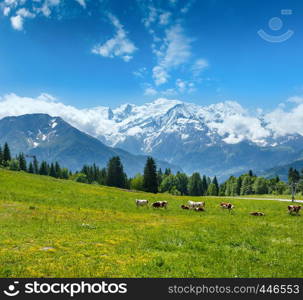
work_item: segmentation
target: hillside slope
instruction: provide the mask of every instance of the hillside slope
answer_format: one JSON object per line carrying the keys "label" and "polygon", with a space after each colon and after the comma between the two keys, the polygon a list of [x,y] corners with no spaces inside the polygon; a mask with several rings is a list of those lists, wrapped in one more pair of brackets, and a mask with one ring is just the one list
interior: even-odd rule
{"label": "hillside slope", "polygon": [[263,172],[263,174],[265,177],[272,178],[276,176],[279,176],[281,180],[287,181],[288,179],[288,172],[291,167],[296,169],[300,172],[302,169],[303,171],[303,159],[302,159],[291,162],[291,163],[276,167],[269,169]]}
{"label": "hillside slope", "polygon": [[[219,198],[205,198],[207,211],[203,213],[181,210],[180,205],[193,198],[132,192],[108,187],[88,185],[19,172],[12,172],[0,169],[0,218],[1,222],[0,241],[0,277],[303,277],[301,262],[303,251],[303,243],[301,237],[303,218],[289,216],[286,212],[286,203],[272,201],[232,200],[236,208],[232,214],[222,210],[218,207]],[[133,201],[137,198],[153,200],[167,200],[170,207],[166,210],[158,210],[149,208],[136,208]],[[249,216],[248,212],[254,210],[264,211],[267,215],[262,218]]]}
{"label": "hillside slope", "polygon": [[[127,174],[131,176],[143,171],[146,160],[146,156],[140,155],[134,155],[128,152],[118,148],[113,148],[105,145],[100,141],[88,135],[73,127],[59,117],[52,117],[46,114],[29,114],[16,117],[7,117],[0,120],[0,145],[8,142],[13,153],[16,154],[23,152],[28,155],[36,155],[39,161],[44,160],[51,162],[58,161],[61,165],[74,171],[81,169],[84,164],[91,164],[95,163],[101,167],[105,167],[109,159],[118,155],[121,159]],[[158,167],[164,168],[170,168],[175,172],[182,169],[168,163],[161,161],[157,161]]]}

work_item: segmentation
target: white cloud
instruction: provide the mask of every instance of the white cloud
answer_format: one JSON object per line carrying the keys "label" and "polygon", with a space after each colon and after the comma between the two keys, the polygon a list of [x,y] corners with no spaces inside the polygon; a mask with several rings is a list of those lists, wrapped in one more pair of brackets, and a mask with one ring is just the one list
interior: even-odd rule
{"label": "white cloud", "polygon": [[25,114],[40,113],[45,113],[54,116],[62,117],[64,120],[80,130],[85,132],[93,136],[97,136],[103,132],[114,130],[114,124],[112,121],[105,118],[105,112],[108,112],[108,108],[102,107],[97,107],[89,109],[78,109],[72,106],[66,105],[55,100],[55,97],[48,94],[43,94],[36,98],[25,97],[21,97],[15,94],[8,94],[1,98],[0,99],[0,119],[7,116],[17,116]]}
{"label": "white cloud", "polygon": [[207,61],[208,60],[203,59],[200,59],[196,60],[192,67],[192,70],[194,77],[198,77],[209,65]]}
{"label": "white cloud", "polygon": [[10,18],[11,24],[14,29],[19,31],[23,30],[24,19],[27,18],[34,18],[36,15],[25,8],[20,8],[22,9],[17,10],[16,15]]}
{"label": "white cloud", "polygon": [[9,7],[3,7],[3,14],[4,16],[8,16],[10,14],[11,8]]}
{"label": "white cloud", "polygon": [[19,31],[23,30],[23,26],[24,20],[20,15],[16,15],[16,16],[10,18],[11,24],[14,29]]}
{"label": "white cloud", "polygon": [[265,118],[268,123],[267,127],[273,131],[276,137],[285,135],[290,134],[298,134],[303,135],[303,104],[300,103],[295,107],[289,111],[286,111],[284,107],[280,106],[273,111],[265,115]]}
{"label": "white cloud", "polygon": [[153,77],[156,85],[161,85],[167,82],[169,77],[169,76],[166,70],[161,66],[155,66],[152,71],[153,73]]}
{"label": "white cloud", "polygon": [[180,24],[176,24],[166,31],[166,35],[164,40],[164,44],[161,45],[159,49],[155,49],[155,52],[159,60],[158,65],[153,68],[153,77],[157,86],[165,83],[168,81],[169,75],[168,71],[173,68],[176,68],[181,65],[187,62],[191,55],[191,40],[185,36],[183,28]]}
{"label": "white cloud", "polygon": [[46,0],[42,3],[44,4],[39,8],[36,9],[37,12],[41,12],[45,17],[49,17],[51,14],[51,9],[54,7],[58,6],[60,4],[60,0]]}
{"label": "white cloud", "polygon": [[145,89],[144,94],[146,96],[154,96],[158,93],[157,92],[154,88],[150,87],[149,87]]}
{"label": "white cloud", "polygon": [[159,15],[159,24],[162,25],[167,25],[169,22],[170,16],[171,18],[171,13],[169,12],[165,12]]}
{"label": "white cloud", "polygon": [[[11,23],[12,27],[16,30],[23,30],[24,20],[27,18],[34,18],[40,14],[45,15],[43,16],[48,17],[52,14],[52,9],[60,4],[60,0],[32,0],[36,3],[32,7],[32,11],[28,10],[29,6],[26,6],[27,0],[4,0],[0,5],[2,9],[4,16],[9,16],[14,9],[15,15],[10,18]],[[78,0],[81,2],[85,3],[84,0]]]}
{"label": "white cloud", "polygon": [[143,19],[143,23],[146,28],[148,28],[152,25],[151,24],[155,22],[157,18],[157,14],[158,14],[157,10],[154,6],[150,5],[148,8],[148,15],[147,17]]}
{"label": "white cloud", "polygon": [[191,7],[194,3],[195,0],[188,0],[185,6],[180,10],[181,12],[181,13],[185,14],[189,11]]}
{"label": "white cloud", "polygon": [[303,97],[295,96],[291,97],[286,101],[292,103],[299,104],[303,103]]}
{"label": "white cloud", "polygon": [[76,0],[76,2],[77,2],[84,8],[86,8],[86,0]]}
{"label": "white cloud", "polygon": [[[18,4],[19,0],[5,0],[4,3],[5,5],[10,6],[16,7]],[[24,0],[23,3],[25,2]]]}
{"label": "white cloud", "polygon": [[167,89],[161,92],[162,95],[166,97],[172,97],[177,95],[177,92],[174,90],[176,89],[170,88],[168,89]]}
{"label": "white cloud", "polygon": [[176,82],[176,86],[179,92],[182,93],[186,93],[184,92],[190,93],[194,92],[196,90],[195,88],[195,84],[192,82],[186,81],[181,79],[177,79]]}
{"label": "white cloud", "polygon": [[178,88],[180,92],[184,92],[186,88],[186,82],[181,80],[182,79],[177,79],[176,84],[176,85]]}
{"label": "white cloud", "polygon": [[262,126],[261,121],[255,117],[251,117],[246,114],[236,114],[232,115],[229,115],[225,117],[223,122],[213,122],[208,124],[211,128],[216,129],[218,133],[222,136],[227,135],[223,140],[227,143],[232,144],[240,142],[244,140],[249,140],[261,144],[263,143],[265,138],[270,136],[270,132]]}
{"label": "white cloud", "polygon": [[57,101],[57,98],[47,93],[43,93],[41,94],[36,98],[39,100],[49,102],[53,102]]}
{"label": "white cloud", "polygon": [[56,6],[60,4],[60,0],[47,0],[45,1],[49,3],[49,5]]}
{"label": "white cloud", "polygon": [[167,47],[165,56],[162,63],[165,67],[174,67],[184,63],[188,61],[188,60],[191,55],[191,48],[190,46],[191,40],[185,36],[184,31],[181,25],[177,24],[172,27],[166,31],[166,37]]}
{"label": "white cloud", "polygon": [[30,11],[25,8],[22,8],[18,10],[16,14],[22,17],[27,18],[34,18],[35,16],[35,14],[30,12]]}
{"label": "white cloud", "polygon": [[137,70],[133,72],[133,75],[140,78],[144,78],[145,77],[147,73],[147,68],[145,67],[141,67],[143,68],[140,68]]}
{"label": "white cloud", "polygon": [[134,44],[128,39],[127,34],[123,27],[115,15],[109,14],[109,18],[116,30],[114,37],[106,41],[104,44],[95,46],[92,50],[93,53],[97,54],[102,56],[111,58],[118,57],[122,58],[126,63],[134,57],[132,55],[137,49]]}

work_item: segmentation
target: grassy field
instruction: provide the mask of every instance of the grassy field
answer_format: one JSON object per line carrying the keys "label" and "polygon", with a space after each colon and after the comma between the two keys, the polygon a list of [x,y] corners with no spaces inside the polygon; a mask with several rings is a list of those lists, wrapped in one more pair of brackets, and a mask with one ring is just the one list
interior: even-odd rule
{"label": "grassy field", "polygon": [[[289,216],[286,211],[287,203],[282,202],[238,199],[230,200],[235,206],[234,213],[225,212],[217,206],[221,199],[205,197],[207,211],[203,213],[180,210],[180,205],[190,200],[200,200],[200,198],[159,195],[132,192],[106,187],[88,185],[18,172],[0,170],[0,277],[303,277],[302,259],[303,255],[303,241],[302,237],[303,217]],[[136,208],[134,202],[136,198],[155,200],[169,200],[168,210],[158,209]],[[265,217],[251,217],[248,212],[257,210],[267,213]]]}

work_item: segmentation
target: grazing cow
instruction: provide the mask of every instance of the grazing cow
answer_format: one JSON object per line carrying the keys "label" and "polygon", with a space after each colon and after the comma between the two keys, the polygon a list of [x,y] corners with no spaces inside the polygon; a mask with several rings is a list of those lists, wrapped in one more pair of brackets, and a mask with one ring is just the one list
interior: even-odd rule
{"label": "grazing cow", "polygon": [[145,206],[148,207],[148,200],[142,199],[137,199],[135,200],[136,204],[137,207],[141,206]]}
{"label": "grazing cow", "polygon": [[197,211],[203,212],[206,210],[202,207],[195,207],[194,210]]}
{"label": "grazing cow", "polygon": [[166,210],[168,203],[167,201],[157,201],[153,203],[152,206],[152,207],[157,208],[165,208]]}
{"label": "grazing cow", "polygon": [[299,215],[300,209],[301,211],[301,206],[299,205],[300,206],[290,205],[288,207],[288,212],[291,214],[295,213],[295,214]]}
{"label": "grazing cow", "polygon": [[232,203],[225,202],[221,202],[220,205],[223,209],[227,209],[230,210],[234,208],[234,205],[230,204]]}
{"label": "grazing cow", "polygon": [[181,205],[181,208],[187,210],[189,210],[189,206],[183,205]]}
{"label": "grazing cow", "polygon": [[263,216],[266,215],[262,212],[250,212],[250,215],[257,216]]}
{"label": "grazing cow", "polygon": [[198,202],[192,201],[188,201],[188,204],[189,208],[194,208],[203,207],[205,206],[205,202]]}

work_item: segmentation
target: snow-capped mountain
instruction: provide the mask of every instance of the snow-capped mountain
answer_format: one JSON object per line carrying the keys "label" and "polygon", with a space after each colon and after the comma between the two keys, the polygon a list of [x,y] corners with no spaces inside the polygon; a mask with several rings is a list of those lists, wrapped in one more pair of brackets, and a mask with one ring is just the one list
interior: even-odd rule
{"label": "snow-capped mountain", "polygon": [[[189,174],[195,171],[212,176],[217,175],[220,179],[252,169],[256,172],[278,166],[288,164],[303,157],[303,112],[298,108],[290,115],[277,110],[267,114],[249,112],[236,102],[230,101],[205,106],[201,106],[176,100],[159,99],[153,102],[140,105],[126,104],[114,109],[107,107],[99,107],[87,109],[79,109],[56,102],[47,102],[40,100],[31,101],[18,98],[21,104],[30,112],[43,112],[48,111],[52,116],[43,123],[36,121],[27,121],[21,125],[20,132],[0,128],[0,143],[5,141],[7,137],[6,130],[13,135],[12,141],[18,145],[19,151],[37,152],[45,147],[49,148],[55,139],[57,147],[61,143],[63,147],[69,141],[63,129],[58,136],[60,121],[64,120],[79,130],[97,139],[105,147],[134,154],[132,156],[145,155],[150,155],[162,162],[159,166],[164,166],[164,161],[168,164],[179,167]],[[128,163],[128,170],[132,169],[132,173],[143,168],[136,166],[135,160],[131,160],[134,164]],[[77,166],[83,161],[81,155],[77,155],[70,165]],[[21,113],[8,110],[4,115],[17,115]],[[5,117],[0,122],[4,124]],[[90,162],[95,158],[89,157]],[[60,116],[61,119],[53,116]]]}
{"label": "snow-capped mountain", "polygon": [[251,115],[236,102],[231,101],[205,106],[200,106],[175,100],[160,99],[140,106],[130,104],[125,104],[115,109],[103,107],[98,112],[100,120],[91,133],[107,145],[114,147],[118,147],[135,154],[151,155],[157,158],[180,166],[187,172],[199,171],[214,176],[224,177],[246,171],[250,168],[257,170],[264,169],[291,161],[298,155],[298,151],[303,150],[303,138],[299,134],[281,136],[277,135],[272,125],[264,115]]}
{"label": "snow-capped mountain", "polygon": [[[248,140],[262,146],[269,145],[268,141],[271,134],[269,129],[262,127],[262,119],[251,118],[252,124],[249,124],[249,117],[244,110],[238,103],[230,101],[206,106],[200,106],[175,100],[158,99],[154,102],[139,106],[128,104],[123,105],[113,110],[104,108],[100,117],[106,126],[97,127],[94,134],[109,145],[114,146],[121,145],[128,148],[129,141],[138,143],[133,151],[144,153],[151,153],[162,144],[165,144],[165,136],[174,134],[179,139],[182,144],[199,144],[198,148],[202,148],[223,142],[230,144],[234,144],[244,140]],[[254,126],[253,131],[248,127]]]}

